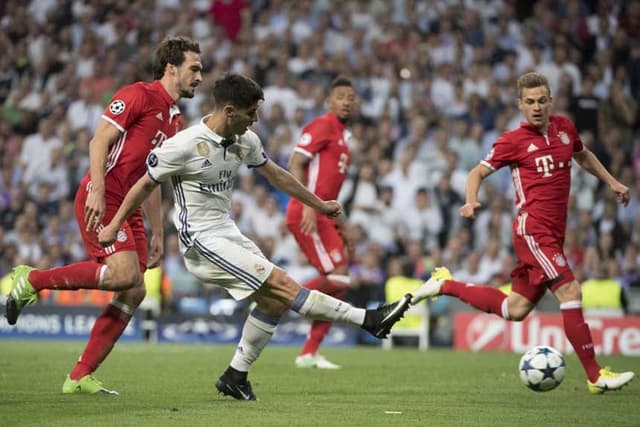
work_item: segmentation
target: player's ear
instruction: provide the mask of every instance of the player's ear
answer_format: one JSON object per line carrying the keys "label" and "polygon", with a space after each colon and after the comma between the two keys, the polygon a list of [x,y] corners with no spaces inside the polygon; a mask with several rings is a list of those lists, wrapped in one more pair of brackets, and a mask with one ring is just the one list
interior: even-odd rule
{"label": "player's ear", "polygon": [[226,104],[223,108],[224,113],[226,118],[232,118],[235,114],[236,113],[235,108],[234,106],[230,104]]}

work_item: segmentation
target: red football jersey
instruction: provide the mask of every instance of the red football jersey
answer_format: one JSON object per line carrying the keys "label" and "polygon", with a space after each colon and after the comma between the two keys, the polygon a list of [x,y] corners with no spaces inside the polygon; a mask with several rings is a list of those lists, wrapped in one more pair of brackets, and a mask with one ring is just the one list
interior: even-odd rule
{"label": "red football jersey", "polygon": [[[158,80],[151,83],[139,82],[123,87],[115,93],[101,118],[108,121],[121,131],[120,138],[110,148],[107,161],[105,179],[105,192],[110,195],[122,201],[128,191],[147,170],[146,159],[150,151],[183,128],[183,122],[176,102],[166,91]],[[85,179],[90,179],[90,172],[86,173]]]}
{"label": "red football jersey", "polygon": [[[308,124],[303,130],[299,141],[294,150],[312,159],[305,167],[306,186],[322,200],[333,200],[337,198],[346,176],[347,170],[351,160],[349,146],[351,133],[339,119],[331,113],[326,113]],[[301,209],[302,203],[292,198],[289,203],[287,215],[292,208]]]}
{"label": "red football jersey", "polygon": [[548,234],[564,240],[571,176],[572,154],[583,150],[583,144],[572,121],[564,117],[551,115],[547,135],[541,134],[535,127],[525,122],[516,130],[504,132],[495,142],[491,151],[481,163],[493,170],[506,166],[510,167],[516,195],[515,203],[518,210],[514,230],[518,235],[535,234]]}

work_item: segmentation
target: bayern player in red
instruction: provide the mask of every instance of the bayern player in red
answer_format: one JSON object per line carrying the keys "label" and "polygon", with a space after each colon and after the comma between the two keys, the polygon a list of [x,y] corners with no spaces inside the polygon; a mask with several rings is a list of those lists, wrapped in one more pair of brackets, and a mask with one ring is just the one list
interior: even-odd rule
{"label": "bayern player in red", "polygon": [[[328,112],[316,118],[303,129],[300,139],[290,160],[289,171],[322,200],[333,200],[337,198],[345,178],[350,161],[349,142],[351,135],[347,125],[351,117],[355,98],[355,93],[351,81],[345,77],[339,76],[332,82],[327,100]],[[335,220],[316,214],[313,209],[292,198],[287,206],[286,223],[304,254],[321,275],[303,285],[306,289],[317,290],[340,299],[344,298],[349,283],[347,249],[343,219]],[[314,320],[302,350],[295,362],[297,367],[336,369],[341,367],[332,363],[316,352],[331,326],[330,322]]]}
{"label": "bayern player in red", "polygon": [[22,309],[38,299],[38,292],[44,289],[68,290],[87,289],[100,289],[115,292],[114,298],[95,322],[87,346],[63,385],[62,393],[95,393],[118,394],[105,388],[92,374],[107,356],[126,327],[135,310],[145,297],[143,274],[148,266],[153,267],[159,263],[163,250],[162,208],[159,189],[142,205],[152,233],[149,251],[142,215],[139,210],[127,220],[117,234],[117,240],[105,249],[98,242],[98,232],[111,220],[128,191],[146,171],[146,157],[151,150],[183,128],[183,122],[176,102],[182,97],[191,98],[202,79],[199,43],[185,37],[170,37],[161,42],[157,48],[153,67],[154,79],[153,83],[139,82],[123,87],[115,93],[103,114],[90,144],[90,169],[80,183],[75,200],[75,213],[86,249],[92,260],[46,270],[36,270],[29,266],[17,266],[12,270],[13,287],[6,304],[6,316],[10,324],[15,324]]}
{"label": "bayern player in red", "polygon": [[466,203],[460,209],[461,217],[474,218],[476,209],[480,207],[477,197],[481,182],[494,171],[506,165],[510,168],[516,196],[516,216],[513,226],[513,245],[518,262],[512,273],[512,291],[507,297],[496,288],[455,281],[445,267],[436,269],[427,282],[413,294],[412,305],[425,298],[442,294],[454,296],[480,310],[500,316],[507,320],[519,321],[525,318],[549,288],[559,301],[565,333],[586,371],[588,391],[593,394],[620,389],[633,378],[634,372],[616,373],[600,366],[596,359],[590,329],[583,316],[580,285],[575,278],[563,252],[570,187],[572,159],[581,167],[606,183],[615,194],[619,202],[626,206],[630,197],[629,189],[614,178],[589,149],[585,148],[572,121],[567,118],[550,114],[552,103],[547,77],[537,73],[528,73],[521,76],[517,81],[518,105],[526,119],[517,130],[504,132],[496,141],[490,153],[468,174],[466,188]]}

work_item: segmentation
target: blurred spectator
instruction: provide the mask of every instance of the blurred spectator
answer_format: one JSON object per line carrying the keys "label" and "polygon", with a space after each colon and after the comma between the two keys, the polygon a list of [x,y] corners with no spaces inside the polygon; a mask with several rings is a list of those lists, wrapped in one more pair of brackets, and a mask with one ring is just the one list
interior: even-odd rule
{"label": "blurred spectator", "polygon": [[55,203],[68,196],[70,191],[69,183],[68,170],[66,165],[63,160],[62,151],[62,147],[51,150],[49,158],[41,164],[37,170],[34,170],[30,176],[25,175],[24,180],[24,184],[29,186],[28,194],[33,199],[39,200],[41,204],[51,203]]}
{"label": "blurred spectator", "polygon": [[571,102],[571,111],[576,128],[580,130],[581,133],[590,132],[594,135],[598,135],[599,130],[598,125],[599,114],[598,109],[600,100],[593,94],[594,84],[592,76],[585,76],[582,82],[582,89],[581,93],[574,93]]}
{"label": "blurred spectator", "polygon": [[594,223],[595,230],[598,236],[609,235],[611,236],[611,247],[607,246],[608,250],[606,253],[601,253],[601,255],[607,259],[616,253],[620,254],[627,240],[627,236],[621,224],[618,219],[618,204],[613,200],[608,200],[604,205],[604,210],[601,218],[597,219]]}
{"label": "blurred spectator", "polygon": [[173,309],[177,311],[179,299],[185,297],[198,297],[203,295],[203,291],[202,286],[199,282],[185,267],[183,257],[180,252],[177,234],[173,233],[167,236],[167,241],[163,264],[163,268],[170,285],[170,291],[166,298],[165,302]]}
{"label": "blurred spectator", "polygon": [[354,306],[367,306],[369,301],[384,301],[384,291],[383,287],[385,279],[385,271],[382,267],[382,261],[377,253],[373,250],[369,250],[363,256],[360,263],[356,264],[348,271],[351,278],[350,288],[346,299],[351,302]]}
{"label": "blurred spectator", "polygon": [[52,120],[47,118],[42,120],[39,125],[37,133],[27,136],[24,141],[20,157],[21,164],[24,171],[23,180],[26,182],[30,182],[36,171],[45,166],[49,160],[54,149],[62,149],[62,145],[60,140],[55,134],[55,126]]}
{"label": "blurred spectator", "polygon": [[77,131],[81,128],[85,128],[91,130],[95,129],[102,115],[103,109],[104,109],[101,104],[94,102],[95,94],[89,86],[80,87],[80,97],[71,103],[68,108],[66,117],[73,131]]}
{"label": "blurred spectator", "polygon": [[627,312],[627,299],[626,294],[614,271],[611,272],[610,265],[615,267],[615,262],[612,264],[606,261],[599,262],[597,271],[594,277],[581,283],[582,303],[586,315],[590,314],[619,315]]}
{"label": "blurred spectator", "polygon": [[477,251],[470,252],[463,265],[463,269],[452,272],[455,276],[456,280],[469,283],[488,283],[492,276],[487,269],[482,269],[481,266],[482,255]]}
{"label": "blurred spectator", "polygon": [[601,102],[599,110],[600,115],[598,122],[601,129],[600,137],[604,139],[608,138],[613,128],[615,128],[622,133],[623,144],[631,144],[634,125],[636,120],[637,108],[637,102],[624,92],[624,83],[616,79],[611,85],[609,96]]}
{"label": "blurred spectator", "polygon": [[414,197],[415,197],[415,205],[405,211],[403,221],[400,228],[400,234],[406,241],[415,240],[421,241],[424,249],[430,251],[439,246],[438,236],[442,228],[443,222],[439,208],[437,204],[433,202],[430,192],[425,188],[418,188]]}
{"label": "blurred spectator", "polygon": [[252,212],[251,219],[251,227],[253,231],[253,235],[259,238],[271,237],[276,239],[276,243],[280,237],[281,226],[284,222],[284,216],[274,197],[270,195],[265,198],[264,205],[259,207],[256,211]]}

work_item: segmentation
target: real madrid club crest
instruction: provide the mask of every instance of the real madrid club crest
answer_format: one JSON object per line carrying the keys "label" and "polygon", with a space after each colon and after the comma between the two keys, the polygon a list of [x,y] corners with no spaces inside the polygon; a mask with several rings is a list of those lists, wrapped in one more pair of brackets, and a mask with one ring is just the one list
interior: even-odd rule
{"label": "real madrid club crest", "polygon": [[570,139],[567,133],[563,131],[559,131],[561,132],[558,132],[558,136],[563,144],[567,145],[570,143]]}
{"label": "real madrid club crest", "polygon": [[257,274],[261,275],[265,272],[265,268],[263,265],[259,264],[255,263],[257,264],[254,264],[254,270],[255,270]]}
{"label": "real madrid club crest", "polygon": [[207,157],[209,153],[209,147],[207,143],[203,141],[204,142],[199,142],[196,147],[198,154],[203,157]]}

